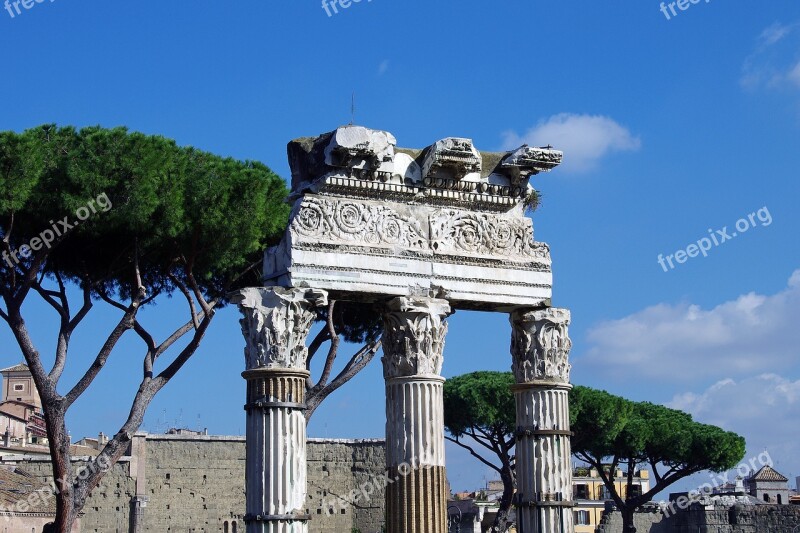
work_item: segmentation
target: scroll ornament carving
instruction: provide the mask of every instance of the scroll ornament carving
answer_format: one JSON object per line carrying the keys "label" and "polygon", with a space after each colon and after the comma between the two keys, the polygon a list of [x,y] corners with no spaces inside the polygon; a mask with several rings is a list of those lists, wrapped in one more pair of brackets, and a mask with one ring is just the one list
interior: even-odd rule
{"label": "scroll ornament carving", "polygon": [[550,253],[546,244],[534,242],[532,225],[529,219],[510,219],[484,213],[467,213],[454,210],[439,210],[431,216],[431,239],[437,252],[451,251],[485,255],[498,255],[514,257],[542,259],[549,261]]}
{"label": "scroll ornament carving", "polygon": [[569,383],[571,367],[568,361],[572,343],[568,335],[568,328],[570,321],[570,311],[563,309],[549,308],[543,310],[516,312],[511,315],[512,333],[511,351],[513,358],[512,370],[518,383],[525,383],[539,380]]}
{"label": "scroll ornament carving", "polygon": [[447,301],[421,298],[398,298],[389,302],[389,309],[384,315],[384,333],[382,339],[384,355],[383,360],[385,379],[423,375],[440,375],[443,362],[443,350],[448,326],[445,319],[452,312]]}
{"label": "scroll ornament carving", "polygon": [[327,295],[324,291],[309,289],[286,289],[276,287],[272,288],[246,288],[234,299],[239,305],[245,317],[240,321],[246,342],[245,355],[247,369],[268,368],[306,369],[307,351],[306,340],[311,327],[317,315],[315,308],[326,304]]}
{"label": "scroll ornament carving", "polygon": [[292,230],[305,237],[321,238],[368,245],[401,245],[411,249],[428,250],[428,243],[417,221],[402,216],[390,208],[380,205],[371,205],[350,201],[335,201],[318,198],[306,197],[302,203],[292,223]]}

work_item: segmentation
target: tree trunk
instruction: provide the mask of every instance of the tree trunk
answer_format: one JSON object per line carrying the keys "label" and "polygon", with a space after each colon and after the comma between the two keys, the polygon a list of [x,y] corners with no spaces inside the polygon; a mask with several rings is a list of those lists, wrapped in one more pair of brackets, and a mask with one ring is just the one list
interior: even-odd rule
{"label": "tree trunk", "polygon": [[47,408],[44,409],[53,468],[54,482],[56,493],[56,519],[54,523],[54,533],[70,533],[77,516],[77,512],[74,503],[74,476],[71,462],[70,449],[71,442],[65,424],[65,415],[60,400],[49,399],[44,401]]}
{"label": "tree trunk", "polygon": [[620,509],[622,515],[623,521],[623,533],[636,533],[637,530],[634,524],[634,516],[635,508],[627,505],[624,508]]}
{"label": "tree trunk", "polygon": [[513,471],[509,463],[504,463],[501,472],[501,478],[504,487],[502,496],[500,501],[500,505],[491,531],[503,533],[507,531],[513,523],[509,515],[514,493],[515,483]]}

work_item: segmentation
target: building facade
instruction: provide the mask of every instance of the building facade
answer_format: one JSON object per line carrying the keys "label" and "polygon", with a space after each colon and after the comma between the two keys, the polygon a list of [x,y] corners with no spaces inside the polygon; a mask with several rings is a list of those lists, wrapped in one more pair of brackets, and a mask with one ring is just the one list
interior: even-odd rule
{"label": "building facade", "polygon": [[[606,506],[606,502],[613,499],[596,468],[576,468],[573,472],[573,490],[575,506],[573,510],[575,529],[575,533],[594,533],[595,529],[601,522]],[[645,469],[636,472],[633,478],[633,489],[638,495],[650,490],[649,472]],[[618,468],[614,475],[614,485],[617,492],[622,498],[627,498],[627,474]]]}
{"label": "building facade", "polygon": [[0,370],[2,377],[2,396],[0,400],[0,445],[7,447],[14,445],[24,445],[28,443],[37,443],[46,444],[46,429],[42,409],[41,399],[34,383],[32,375],[27,365],[21,364]]}
{"label": "building facade", "polygon": [[754,474],[744,480],[745,488],[750,495],[764,501],[765,503],[781,505],[790,503],[789,495],[788,478],[784,476],[768,465],[766,465]]}

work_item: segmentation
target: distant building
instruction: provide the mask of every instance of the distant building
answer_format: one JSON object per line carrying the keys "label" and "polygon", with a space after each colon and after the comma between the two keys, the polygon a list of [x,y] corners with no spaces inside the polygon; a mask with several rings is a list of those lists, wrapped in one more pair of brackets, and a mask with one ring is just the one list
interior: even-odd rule
{"label": "distant building", "polygon": [[14,401],[32,406],[41,410],[42,406],[39,394],[28,366],[24,364],[19,364],[15,366],[0,370],[3,378],[2,397],[2,402]]}
{"label": "distant building", "polygon": [[[589,467],[578,467],[573,470],[573,495],[576,505],[573,509],[574,517],[575,533],[594,533],[595,529],[600,523],[608,501],[613,500],[597,470]],[[479,492],[489,501],[498,504],[503,492],[503,481],[489,481],[486,488]],[[633,477],[633,492],[640,495],[650,490],[649,472],[645,470],[638,470]],[[616,469],[613,480],[617,492],[623,498],[627,498],[627,473],[620,469]],[[493,517],[497,507],[486,510],[486,516]]]}
{"label": "distant building", "polygon": [[[594,533],[595,529],[600,523],[606,507],[606,502],[612,500],[612,496],[595,468],[580,467],[573,470],[573,495],[576,505],[573,509],[574,517],[575,533]],[[633,490],[636,495],[642,494],[650,490],[649,472],[645,469],[634,472],[633,481]],[[613,481],[616,491],[624,500],[627,496],[627,474],[618,468],[614,474]]]}
{"label": "distant building", "polygon": [[15,366],[0,370],[2,377],[2,396],[0,400],[0,444],[6,448],[13,445],[22,446],[32,443],[37,444],[47,444],[47,438],[46,427],[43,415],[41,400],[28,365],[20,364]]}
{"label": "distant building", "polygon": [[749,494],[765,502],[779,505],[790,503],[789,494],[788,479],[768,465],[763,467],[754,474],[744,480],[745,488]]}
{"label": "distant building", "polygon": [[448,533],[482,533],[481,523],[484,517],[485,507],[477,505],[474,499],[465,499],[461,500],[452,500],[447,502],[448,524]]}

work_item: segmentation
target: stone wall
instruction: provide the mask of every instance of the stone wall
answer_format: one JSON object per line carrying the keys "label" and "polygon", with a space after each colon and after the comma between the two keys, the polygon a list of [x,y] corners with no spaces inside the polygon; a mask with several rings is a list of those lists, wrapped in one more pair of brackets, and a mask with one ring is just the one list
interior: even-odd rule
{"label": "stone wall", "polygon": [[[135,449],[144,449],[144,465],[136,454],[124,458],[107,473],[99,487],[94,490],[86,506],[82,524],[82,533],[126,533],[133,531],[131,513],[133,499],[138,495],[147,498],[142,517],[139,533],[180,533],[244,532],[244,492],[245,442],[243,437],[192,436],[180,435],[136,435]],[[381,482],[368,484],[376,491],[367,498],[362,496],[355,505],[332,504],[340,496],[345,497],[374,479],[382,478],[385,466],[385,448],[383,440],[332,440],[308,439],[308,505],[306,511],[311,514],[310,533],[349,533],[355,529],[363,533],[379,533],[384,521],[384,494]],[[41,478],[44,485],[51,477],[50,461],[43,457],[19,462],[19,467]]]}
{"label": "stone wall", "polygon": [[[363,533],[380,533],[384,522],[385,490],[382,482],[372,482],[383,478],[385,467],[385,449],[383,440],[364,441],[332,441],[309,443],[308,450],[308,511],[312,516],[310,533],[350,533],[353,527]],[[350,500],[350,494],[355,490],[360,495],[353,505],[344,504],[340,498]]]}
{"label": "stone wall", "polygon": [[[729,507],[721,507],[705,508],[695,505],[691,509],[677,512],[673,517],[666,518],[660,513],[636,513],[635,524],[639,533],[793,533],[796,527],[800,532],[800,506],[784,505],[763,505],[753,506],[737,505]],[[605,516],[604,523],[597,529],[598,533],[618,533],[622,531],[622,519],[618,511]]]}

